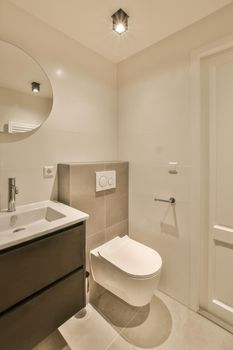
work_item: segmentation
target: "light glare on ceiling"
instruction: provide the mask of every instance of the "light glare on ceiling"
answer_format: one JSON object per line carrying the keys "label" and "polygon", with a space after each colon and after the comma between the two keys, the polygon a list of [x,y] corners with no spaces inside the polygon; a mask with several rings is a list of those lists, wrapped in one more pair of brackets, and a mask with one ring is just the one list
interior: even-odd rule
{"label": "light glare on ceiling", "polygon": [[63,75],[63,70],[61,69],[57,69],[56,71],[56,75],[60,76]]}

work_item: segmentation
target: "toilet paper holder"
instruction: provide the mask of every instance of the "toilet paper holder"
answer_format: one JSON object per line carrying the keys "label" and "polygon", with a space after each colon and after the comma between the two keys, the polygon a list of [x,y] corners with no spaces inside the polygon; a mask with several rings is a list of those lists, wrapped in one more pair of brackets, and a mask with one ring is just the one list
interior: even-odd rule
{"label": "toilet paper holder", "polygon": [[176,201],[174,197],[170,197],[169,199],[162,199],[155,197],[154,200],[156,201],[169,203],[173,205],[177,202]]}

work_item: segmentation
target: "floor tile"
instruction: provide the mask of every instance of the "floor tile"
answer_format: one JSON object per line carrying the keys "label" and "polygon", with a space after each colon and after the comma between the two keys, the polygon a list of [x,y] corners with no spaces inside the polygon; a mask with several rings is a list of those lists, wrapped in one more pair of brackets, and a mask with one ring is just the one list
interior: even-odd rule
{"label": "floor tile", "polygon": [[86,308],[87,312],[85,316],[81,318],[78,317],[78,315],[71,318],[58,329],[72,350],[105,350],[113,341],[118,335],[118,334],[110,324],[89,304],[88,304]]}
{"label": "floor tile", "polygon": [[[148,318],[140,325],[135,327],[131,330],[126,329],[122,333],[123,336],[134,345],[137,350],[147,349],[154,350],[233,350],[233,335],[179,303],[173,299],[158,291],[156,297],[161,300],[169,311],[171,324],[170,333],[168,332],[169,326],[169,320],[166,321],[165,312],[165,308],[158,307],[153,299]],[[166,322],[164,328],[155,323],[164,312],[160,323]],[[162,327],[164,332],[167,328],[167,338],[161,336],[160,331]],[[155,346],[152,345],[159,337],[163,341]],[[152,335],[152,331],[154,328],[154,338]],[[156,308],[158,311],[158,315],[156,315]]]}
{"label": "floor tile", "polygon": [[121,336],[118,336],[113,342],[106,350],[136,350],[134,346],[127,342],[125,339],[121,338]]}
{"label": "floor tile", "polygon": [[86,312],[80,313],[73,317],[59,328],[60,334],[57,331],[32,350],[146,350],[233,350],[233,335],[196,313],[161,292],[157,291],[150,304],[140,308],[131,307],[112,294],[107,292],[94,301],[93,305],[88,304]]}
{"label": "floor tile", "polygon": [[130,305],[126,303],[122,300],[111,293],[107,291],[98,298],[92,302],[93,307],[115,328],[119,333],[122,328],[126,327],[127,325],[136,314],[138,310],[138,308]]}
{"label": "floor tile", "polygon": [[172,327],[172,317],[170,312],[165,303],[158,297],[154,296],[150,304],[143,307],[139,308],[135,316],[121,332],[121,336],[134,346],[144,348],[150,349],[158,347],[162,344],[166,342],[170,335]]}

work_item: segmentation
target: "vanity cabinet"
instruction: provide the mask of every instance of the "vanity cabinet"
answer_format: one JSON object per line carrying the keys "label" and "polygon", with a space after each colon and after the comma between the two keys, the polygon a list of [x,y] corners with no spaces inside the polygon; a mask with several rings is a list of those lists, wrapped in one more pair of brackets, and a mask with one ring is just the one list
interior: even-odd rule
{"label": "vanity cabinet", "polygon": [[55,330],[69,318],[85,306],[85,223],[83,222],[64,229],[60,230],[10,248],[0,251],[0,274],[1,278],[0,293],[0,349],[9,350],[30,350],[38,343]]}

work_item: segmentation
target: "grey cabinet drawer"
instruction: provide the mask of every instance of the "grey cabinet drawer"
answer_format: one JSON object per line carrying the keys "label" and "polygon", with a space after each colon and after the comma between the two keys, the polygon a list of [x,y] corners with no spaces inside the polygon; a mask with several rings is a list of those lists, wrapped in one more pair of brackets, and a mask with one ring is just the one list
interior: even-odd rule
{"label": "grey cabinet drawer", "polygon": [[0,290],[0,313],[13,305],[59,279],[67,274],[84,265],[85,238],[84,225],[81,224],[72,228],[46,236],[40,238],[40,239],[11,250],[4,252],[0,255],[0,275],[1,279]]}
{"label": "grey cabinet drawer", "polygon": [[72,273],[72,274],[41,292],[5,313],[0,318],[0,349],[5,350],[30,350],[38,343],[56,329],[69,318],[84,307],[84,273],[82,269]]}

